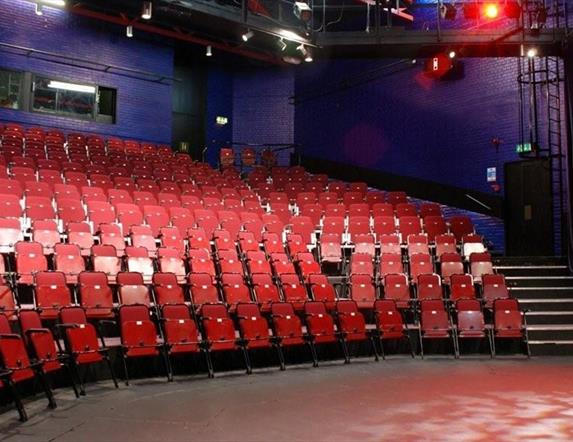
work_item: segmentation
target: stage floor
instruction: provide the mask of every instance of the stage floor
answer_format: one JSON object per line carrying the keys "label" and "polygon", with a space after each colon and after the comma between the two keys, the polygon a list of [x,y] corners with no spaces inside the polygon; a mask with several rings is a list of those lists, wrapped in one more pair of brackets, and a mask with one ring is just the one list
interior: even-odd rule
{"label": "stage floor", "polygon": [[315,441],[388,440],[488,441],[497,440],[573,440],[573,358],[524,359],[520,358],[490,360],[469,358],[458,360],[439,358],[417,359],[397,358],[376,363],[369,359],[356,360],[348,366],[334,361],[315,369],[308,366],[289,367],[285,373],[275,370],[260,370],[249,376],[239,373],[220,374],[213,380],[202,377],[177,377],[175,382],[168,384],[163,378],[135,380],[129,387],[123,385],[116,391],[109,382],[87,385],[88,395],[76,400],[68,389],[56,390],[58,409],[52,411],[45,408],[46,402],[40,394],[26,403],[30,421],[24,424],[18,423],[16,410],[9,410],[0,415],[0,441],[153,441],[223,440],[228,441],[282,441],[311,440]]}

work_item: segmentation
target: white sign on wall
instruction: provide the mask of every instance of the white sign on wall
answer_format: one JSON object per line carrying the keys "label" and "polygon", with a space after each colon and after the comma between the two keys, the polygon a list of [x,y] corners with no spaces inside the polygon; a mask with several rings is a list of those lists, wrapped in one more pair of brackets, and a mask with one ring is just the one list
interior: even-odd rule
{"label": "white sign on wall", "polygon": [[487,169],[487,182],[489,183],[498,181],[497,180],[496,167],[490,167],[488,168]]}

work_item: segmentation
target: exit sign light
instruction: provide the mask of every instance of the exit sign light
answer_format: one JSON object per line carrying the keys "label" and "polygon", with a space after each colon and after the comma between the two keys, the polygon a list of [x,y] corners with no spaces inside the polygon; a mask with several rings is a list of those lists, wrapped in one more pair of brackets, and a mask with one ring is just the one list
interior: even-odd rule
{"label": "exit sign light", "polygon": [[521,143],[516,145],[516,153],[529,153],[533,151],[533,147],[531,143]]}

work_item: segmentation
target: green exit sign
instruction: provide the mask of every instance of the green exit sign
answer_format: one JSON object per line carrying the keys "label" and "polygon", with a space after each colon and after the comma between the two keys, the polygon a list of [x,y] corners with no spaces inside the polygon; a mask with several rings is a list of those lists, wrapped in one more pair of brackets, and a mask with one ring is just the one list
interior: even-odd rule
{"label": "green exit sign", "polygon": [[529,153],[533,151],[533,147],[531,143],[524,143],[520,144],[517,144],[516,147],[516,153]]}
{"label": "green exit sign", "polygon": [[227,124],[228,122],[228,118],[224,116],[217,116],[216,119],[216,124],[222,126]]}

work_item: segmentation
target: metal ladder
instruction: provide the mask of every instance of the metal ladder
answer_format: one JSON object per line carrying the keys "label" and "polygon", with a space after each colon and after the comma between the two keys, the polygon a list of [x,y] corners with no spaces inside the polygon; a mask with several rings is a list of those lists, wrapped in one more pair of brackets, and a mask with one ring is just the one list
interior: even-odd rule
{"label": "metal ladder", "polygon": [[[518,76],[520,103],[520,142],[538,146],[535,151],[521,156],[530,157],[549,157],[551,162],[553,200],[554,242],[557,247],[556,253],[560,252],[562,240],[563,224],[565,217],[566,204],[565,185],[564,136],[562,100],[564,84],[562,63],[559,57],[530,58],[525,56],[528,48],[523,48],[523,53],[518,62]],[[553,28],[568,28],[566,4],[566,0],[525,0],[522,5],[522,24],[524,33],[538,26],[540,14],[546,14],[544,27]],[[546,110],[545,115],[541,110],[543,106]]]}
{"label": "metal ladder", "polygon": [[551,158],[553,198],[554,238],[559,250],[555,250],[560,254],[561,236],[564,229],[565,211],[567,205],[565,201],[565,181],[564,146],[562,108],[563,103],[562,98],[563,81],[561,60],[557,57],[545,57],[545,95],[547,114],[547,141],[548,153]]}

